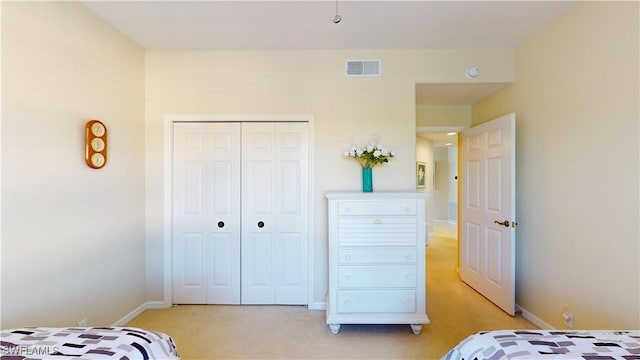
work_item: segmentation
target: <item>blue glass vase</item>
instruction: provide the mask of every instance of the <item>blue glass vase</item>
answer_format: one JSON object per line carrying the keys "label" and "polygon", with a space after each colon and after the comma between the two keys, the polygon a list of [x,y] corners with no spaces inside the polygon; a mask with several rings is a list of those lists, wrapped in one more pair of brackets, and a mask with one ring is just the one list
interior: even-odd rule
{"label": "blue glass vase", "polygon": [[373,191],[372,184],[372,168],[362,168],[362,191],[365,192],[371,192]]}

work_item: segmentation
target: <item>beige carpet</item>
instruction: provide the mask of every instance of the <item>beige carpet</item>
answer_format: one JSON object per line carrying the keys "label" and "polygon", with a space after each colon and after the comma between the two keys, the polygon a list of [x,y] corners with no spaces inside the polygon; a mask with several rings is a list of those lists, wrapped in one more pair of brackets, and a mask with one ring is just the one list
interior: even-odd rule
{"label": "beige carpet", "polygon": [[457,243],[455,239],[433,235],[426,250],[427,260],[427,313],[432,323],[423,326],[421,335],[413,335],[409,325],[343,325],[338,335],[331,334],[326,326],[324,311],[312,311],[302,306],[233,306],[211,305],[182,305],[163,310],[148,310],[127,325],[165,332],[173,336],[182,359],[438,359],[462,339],[477,331],[499,329],[537,329],[534,325],[519,316],[511,317],[460,281],[456,271]]}

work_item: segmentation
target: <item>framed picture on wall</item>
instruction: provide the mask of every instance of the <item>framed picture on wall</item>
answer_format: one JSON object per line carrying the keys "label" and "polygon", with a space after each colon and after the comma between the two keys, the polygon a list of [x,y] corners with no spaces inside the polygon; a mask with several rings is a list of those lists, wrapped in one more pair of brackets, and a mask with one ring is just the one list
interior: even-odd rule
{"label": "framed picture on wall", "polygon": [[425,186],[426,170],[426,163],[422,162],[416,162],[416,187],[419,188],[424,188]]}

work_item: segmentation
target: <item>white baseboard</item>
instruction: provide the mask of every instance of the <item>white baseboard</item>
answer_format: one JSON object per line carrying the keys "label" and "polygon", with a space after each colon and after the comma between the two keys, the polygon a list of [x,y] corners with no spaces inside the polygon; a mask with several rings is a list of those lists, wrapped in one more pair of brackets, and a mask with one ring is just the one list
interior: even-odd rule
{"label": "white baseboard", "polygon": [[[112,326],[123,326],[132,320],[146,310],[151,309],[162,309],[167,308],[162,301],[149,301],[144,303],[129,313],[113,324]],[[522,317],[529,321],[538,327],[543,330],[557,330],[552,326],[517,304],[516,305],[516,311],[520,311],[522,313]],[[326,310],[326,302],[316,302],[308,305],[308,309],[313,310],[322,311]]]}
{"label": "white baseboard", "polygon": [[516,304],[516,311],[520,311],[522,313],[522,317],[529,321],[538,327],[543,330],[557,330],[552,326],[525,309],[520,306]]}
{"label": "white baseboard", "polygon": [[309,310],[318,310],[322,311],[326,310],[326,303],[324,302],[314,302],[316,303],[309,304],[308,307]]}
{"label": "white baseboard", "polygon": [[162,309],[166,307],[162,301],[149,301],[144,303],[123,317],[112,325],[112,326],[116,327],[123,326],[132,320],[146,310],[151,309]]}

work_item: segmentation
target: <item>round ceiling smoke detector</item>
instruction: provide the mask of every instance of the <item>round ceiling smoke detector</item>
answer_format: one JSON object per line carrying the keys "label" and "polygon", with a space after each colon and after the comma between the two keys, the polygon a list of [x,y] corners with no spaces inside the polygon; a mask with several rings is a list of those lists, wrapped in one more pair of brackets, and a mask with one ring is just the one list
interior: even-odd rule
{"label": "round ceiling smoke detector", "polygon": [[466,69],[466,74],[467,78],[472,79],[478,78],[480,71],[479,67],[475,66],[473,66]]}

